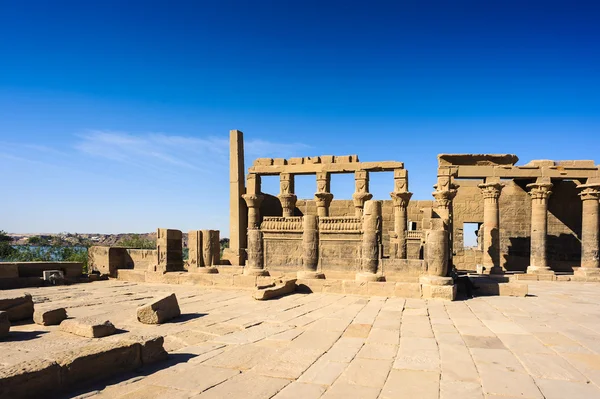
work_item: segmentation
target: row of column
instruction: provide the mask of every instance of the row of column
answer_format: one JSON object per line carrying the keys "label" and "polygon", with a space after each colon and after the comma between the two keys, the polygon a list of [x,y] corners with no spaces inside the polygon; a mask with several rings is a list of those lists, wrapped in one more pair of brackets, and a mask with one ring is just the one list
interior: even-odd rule
{"label": "row of column", "polygon": [[[530,264],[527,269],[527,273],[540,274],[554,273],[548,265],[547,256],[547,240],[548,200],[551,194],[552,183],[549,178],[538,178],[535,182],[527,185],[528,192],[531,198],[531,237]],[[576,186],[581,190],[579,195],[582,201],[581,265],[575,273],[590,274],[600,274],[600,256],[599,229],[600,225],[598,212],[599,208],[600,188],[600,183],[593,183]],[[484,201],[484,219],[483,226],[484,248],[482,265],[492,273],[503,273],[500,262],[499,211],[498,199],[504,186],[498,179],[487,178],[485,183],[479,185]]]}

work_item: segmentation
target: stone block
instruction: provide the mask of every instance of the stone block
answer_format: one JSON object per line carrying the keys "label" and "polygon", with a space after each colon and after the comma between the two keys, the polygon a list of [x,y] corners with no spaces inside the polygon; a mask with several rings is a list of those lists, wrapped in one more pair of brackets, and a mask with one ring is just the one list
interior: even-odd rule
{"label": "stone block", "polygon": [[422,284],[422,298],[427,299],[439,299],[453,301],[456,297],[457,289],[457,285],[442,285]]}
{"label": "stone block", "polygon": [[6,311],[8,314],[9,321],[16,321],[29,319],[33,318],[34,308],[32,296],[26,293],[21,295],[12,295],[0,297],[0,311]]}
{"label": "stone block", "polygon": [[367,287],[368,295],[372,296],[376,296],[393,297],[394,295],[396,283],[392,282],[368,282]]}
{"label": "stone block", "polygon": [[273,163],[273,159],[271,158],[258,158],[254,161],[253,166],[271,166]]}
{"label": "stone block", "polygon": [[253,298],[257,300],[267,300],[273,298],[279,297],[285,295],[295,292],[296,286],[296,279],[290,279],[288,280],[281,280],[276,283],[271,284],[267,286],[258,286],[256,290],[253,295]]}
{"label": "stone block", "polygon": [[60,374],[62,387],[69,388],[83,382],[87,384],[91,382],[137,369],[141,366],[141,345],[137,342],[119,341],[121,342],[105,342],[86,346],[58,354],[55,358],[56,362],[61,367]]}
{"label": "stone block", "polygon": [[66,319],[60,323],[60,331],[61,331],[88,338],[99,338],[111,335],[116,332],[116,328],[110,321],[102,319],[90,317],[83,317],[85,318]]}
{"label": "stone block", "polygon": [[286,159],[282,158],[277,158],[273,159],[273,165],[279,166],[286,165],[287,163]]}
{"label": "stone block", "polygon": [[36,324],[43,325],[58,325],[67,318],[67,313],[65,308],[55,308],[51,309],[49,308],[45,309],[35,309],[33,319]]}
{"label": "stone block", "polygon": [[59,389],[61,381],[60,376],[60,366],[54,361],[43,359],[38,359],[30,361],[22,362],[9,367],[0,368],[0,398],[9,398],[13,399],[43,397],[47,397],[55,391]]}
{"label": "stone block", "polygon": [[395,288],[395,296],[399,297],[408,298],[413,298],[417,299],[421,298],[421,284],[417,283],[397,282]]}
{"label": "stone block", "polygon": [[139,321],[145,324],[161,324],[165,322],[181,315],[181,312],[175,295],[174,293],[158,299],[137,309],[137,317]]}
{"label": "stone block", "polygon": [[0,338],[2,338],[8,335],[9,334],[10,326],[10,322],[8,317],[8,313],[4,311],[0,311]]}
{"label": "stone block", "polygon": [[303,164],[303,158],[299,157],[293,157],[288,160],[288,165],[299,165]]}
{"label": "stone block", "polygon": [[344,280],[342,283],[343,291],[345,294],[362,295],[368,295],[368,282],[364,281],[358,281]]}
{"label": "stone block", "polygon": [[334,161],[334,156],[332,155],[323,155],[319,158],[321,158],[321,162],[325,164],[333,163]]}
{"label": "stone block", "polygon": [[164,338],[161,336],[154,336],[134,335],[129,338],[134,343],[139,343],[141,352],[141,360],[143,365],[150,364],[167,359],[168,354],[164,348]]}

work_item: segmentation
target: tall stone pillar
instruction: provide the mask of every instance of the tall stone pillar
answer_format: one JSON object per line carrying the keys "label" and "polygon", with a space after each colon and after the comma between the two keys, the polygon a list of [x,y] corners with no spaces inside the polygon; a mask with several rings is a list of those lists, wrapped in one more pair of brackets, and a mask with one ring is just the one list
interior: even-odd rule
{"label": "tall stone pillar", "polygon": [[318,262],[319,258],[318,253],[319,244],[318,227],[318,217],[313,215],[303,215],[303,227],[302,244],[303,254],[302,258],[303,262],[303,270],[297,273],[297,277],[300,279],[307,279],[324,278],[324,274],[318,272]]}
{"label": "tall stone pillar", "polygon": [[217,266],[220,262],[220,234],[219,230],[201,230],[202,238],[202,266],[209,268],[212,266]]}
{"label": "tall stone pillar", "polygon": [[600,235],[599,212],[600,184],[586,184],[578,186],[581,191],[579,195],[582,201],[582,224],[581,247],[581,266],[575,270],[575,274],[581,276],[600,276],[600,248],[599,239]]}
{"label": "tall stone pillar", "polygon": [[531,205],[531,236],[530,265],[527,269],[527,273],[532,274],[553,274],[553,272],[547,263],[547,219],[548,199],[552,192],[550,190],[553,186],[549,178],[538,178],[536,182],[527,185],[532,200]]}
{"label": "tall stone pillar", "polygon": [[230,222],[229,220],[230,231],[229,236],[230,240],[229,247],[224,254],[224,258],[228,259],[232,265],[243,265],[245,258],[247,219],[247,210],[242,197],[245,193],[244,175],[245,177],[244,158],[243,133],[238,130],[230,130],[230,172],[229,176],[230,189]]}
{"label": "tall stone pillar", "polygon": [[353,195],[353,200],[355,208],[355,216],[359,217],[363,215],[363,209],[366,201],[371,200],[372,196],[369,192],[369,176],[368,171],[361,170],[355,172],[355,192]]}
{"label": "tall stone pillar", "polygon": [[163,273],[177,271],[183,271],[182,236],[182,232],[178,230],[159,228],[157,231],[157,264],[154,269]]}
{"label": "tall stone pillar", "polygon": [[281,203],[284,217],[291,217],[294,215],[294,211],[297,200],[297,197],[294,193],[294,175],[287,173],[280,173],[280,193],[278,197]]}
{"label": "tall stone pillar", "polygon": [[260,227],[260,206],[264,198],[264,197],[261,193],[261,180],[260,175],[250,173],[247,178],[247,193],[242,196],[246,203],[248,210],[248,229],[255,229]]}
{"label": "tall stone pillar", "polygon": [[381,232],[382,205],[381,201],[373,201],[369,200],[364,204],[363,227],[363,232],[361,254],[361,271],[356,276],[356,281],[378,281],[381,277],[376,273],[378,272]]}
{"label": "tall stone pillar", "polygon": [[393,244],[393,257],[397,259],[406,259],[407,257],[406,237],[407,225],[407,206],[412,196],[412,192],[391,192],[390,195],[392,199],[394,208],[394,237],[395,242]]}
{"label": "tall stone pillar", "polygon": [[254,229],[248,228],[248,235],[247,261],[243,271],[244,275],[261,276],[265,276],[269,274],[264,268],[263,238],[262,233],[260,229]]}
{"label": "tall stone pillar", "polygon": [[482,264],[485,268],[486,272],[492,274],[502,274],[503,270],[500,264],[500,247],[499,224],[499,206],[498,201],[501,191],[504,186],[499,180],[486,179],[486,182],[478,185],[484,198],[484,209],[483,236],[483,255]]}
{"label": "tall stone pillar", "polygon": [[317,180],[317,191],[315,194],[315,200],[317,208],[317,215],[320,217],[325,217],[329,216],[329,207],[331,202],[333,198],[333,194],[330,191],[330,173],[326,172],[317,172],[316,176]]}

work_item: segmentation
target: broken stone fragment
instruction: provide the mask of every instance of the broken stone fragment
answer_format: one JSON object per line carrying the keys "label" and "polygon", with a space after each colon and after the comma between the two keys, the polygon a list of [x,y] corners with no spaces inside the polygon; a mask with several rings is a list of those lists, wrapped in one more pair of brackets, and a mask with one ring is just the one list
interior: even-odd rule
{"label": "broken stone fragment", "polygon": [[137,309],[137,317],[139,321],[145,324],[161,324],[165,322],[181,315],[181,312],[175,295],[174,293],[156,300]]}
{"label": "broken stone fragment", "polygon": [[274,298],[295,292],[296,283],[296,279],[292,279],[288,280],[279,280],[278,282],[262,286],[258,286],[256,290],[253,295],[254,299],[259,300],[266,300]]}
{"label": "broken stone fragment", "polygon": [[141,346],[141,356],[142,364],[149,364],[167,359],[168,355],[166,351],[163,346],[164,342],[164,338],[161,336],[152,336],[136,335],[132,335],[130,338],[131,341],[139,343]]}
{"label": "broken stone fragment", "polygon": [[35,309],[33,319],[36,324],[48,326],[49,325],[58,325],[67,318],[67,314],[65,308],[49,308],[45,309]]}
{"label": "broken stone fragment", "polygon": [[6,311],[8,314],[9,321],[16,321],[30,319],[32,318],[34,311],[32,296],[26,293],[21,295],[17,295],[0,297],[0,311]]}
{"label": "broken stone fragment", "polygon": [[8,313],[4,311],[0,311],[0,338],[2,338],[8,335],[10,328],[10,322],[8,317]]}
{"label": "broken stone fragment", "polygon": [[116,328],[110,321],[102,319],[88,317],[86,318],[66,319],[60,323],[60,331],[66,332],[84,337],[93,338],[99,338],[111,335],[116,332]]}

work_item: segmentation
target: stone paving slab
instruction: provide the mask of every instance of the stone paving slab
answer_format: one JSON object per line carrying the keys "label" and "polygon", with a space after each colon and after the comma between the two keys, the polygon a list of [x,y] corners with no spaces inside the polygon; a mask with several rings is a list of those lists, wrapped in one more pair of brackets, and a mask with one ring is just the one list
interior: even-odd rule
{"label": "stone paving slab", "polygon": [[[27,289],[37,304],[65,307],[70,317],[104,317],[114,323],[120,334],[99,339],[76,337],[62,332],[55,326],[42,326],[26,322],[16,323],[11,329],[11,336],[0,342],[0,368],[98,342],[123,340],[130,334],[165,336],[165,346],[171,355],[165,363],[125,375],[63,396],[99,399],[108,398],[278,398],[457,398],[498,399],[519,398],[600,398],[600,283],[533,282],[530,286],[531,297],[482,297],[460,302],[327,294],[296,294],[269,301],[254,301],[248,292],[191,286],[120,282],[111,280],[81,285]],[[143,325],[136,320],[136,308],[149,300],[175,291],[183,316],[163,325]],[[17,296],[26,290],[13,290]]]}

